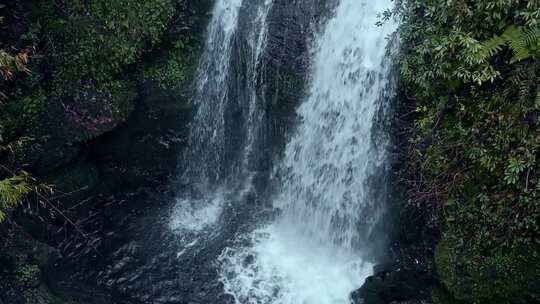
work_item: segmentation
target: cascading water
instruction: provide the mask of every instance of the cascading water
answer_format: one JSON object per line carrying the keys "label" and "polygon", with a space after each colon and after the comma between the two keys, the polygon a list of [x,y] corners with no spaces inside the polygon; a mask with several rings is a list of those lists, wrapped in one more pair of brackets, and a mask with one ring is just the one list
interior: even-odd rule
{"label": "cascading water", "polygon": [[234,37],[239,21],[239,13],[243,0],[218,0],[214,6],[213,15],[208,30],[205,51],[199,67],[196,83],[196,91],[193,101],[196,113],[191,124],[189,139],[189,147],[184,158],[185,169],[183,171],[183,179],[187,182],[196,182],[207,185],[219,179],[223,171],[223,162],[222,158],[225,154],[226,145],[225,128],[226,130],[225,112],[229,98],[229,91],[228,80],[231,68],[231,58],[233,54]]}
{"label": "cascading water", "polygon": [[[238,23],[238,17],[242,0],[218,0],[214,6],[213,15],[208,30],[205,51],[198,70],[196,85],[196,91],[193,102],[197,110],[193,120],[188,141],[189,147],[184,155],[181,182],[186,184],[190,182],[197,188],[209,187],[219,179],[222,170],[221,157],[224,153],[225,145],[225,120],[224,114],[226,106],[228,91],[227,80],[229,76],[233,39]],[[178,197],[170,223],[172,229],[183,233],[192,232],[197,233],[216,222],[220,214],[223,194],[218,190],[208,193],[199,193],[196,189]]]}
{"label": "cascading water", "polygon": [[172,229],[180,232],[184,239],[193,233],[197,234],[216,223],[229,196],[237,197],[250,191],[252,176],[257,169],[256,155],[260,154],[259,147],[264,139],[264,100],[258,84],[264,67],[262,57],[266,42],[267,30],[266,21],[272,4],[272,0],[217,0],[214,6],[212,18],[208,27],[205,51],[199,66],[193,103],[196,110],[190,130],[187,149],[183,158],[180,181],[182,185],[170,223]]}
{"label": "cascading water", "polygon": [[371,265],[363,259],[369,247],[369,237],[384,208],[384,202],[374,200],[369,191],[369,179],[378,173],[384,161],[384,145],[374,144],[373,133],[377,114],[384,104],[390,84],[390,62],[386,55],[387,38],[395,29],[395,24],[389,22],[376,27],[381,11],[391,8],[391,0],[372,1],[366,0],[341,0],[335,13],[314,44],[311,86],[306,99],[297,111],[301,119],[296,132],[286,147],[284,159],[279,171],[280,187],[273,206],[281,211],[272,224],[256,231],[250,237],[250,246],[225,249],[220,258],[221,278],[227,293],[233,295],[237,303],[278,304],[334,304],[349,303],[349,293],[360,286],[371,271]]}

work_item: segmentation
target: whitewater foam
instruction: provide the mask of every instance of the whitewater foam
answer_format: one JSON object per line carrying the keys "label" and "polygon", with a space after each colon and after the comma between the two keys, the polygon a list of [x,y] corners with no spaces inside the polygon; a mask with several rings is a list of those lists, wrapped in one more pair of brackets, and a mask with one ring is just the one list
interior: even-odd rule
{"label": "whitewater foam", "polygon": [[176,203],[174,207],[169,225],[170,229],[178,233],[193,232],[199,232],[216,224],[220,216],[224,203],[223,195],[219,192],[209,198],[197,199],[191,198],[187,199],[181,198],[177,198]]}
{"label": "whitewater foam", "polygon": [[358,254],[338,247],[328,246],[294,232],[295,230],[279,224],[274,224],[268,227],[254,232],[251,241],[253,246],[242,248],[229,248],[224,251],[219,260],[223,268],[221,278],[226,292],[232,295],[237,303],[248,304],[310,304],[317,303],[348,304],[350,292],[358,287],[358,283],[370,274],[373,265],[364,261]]}

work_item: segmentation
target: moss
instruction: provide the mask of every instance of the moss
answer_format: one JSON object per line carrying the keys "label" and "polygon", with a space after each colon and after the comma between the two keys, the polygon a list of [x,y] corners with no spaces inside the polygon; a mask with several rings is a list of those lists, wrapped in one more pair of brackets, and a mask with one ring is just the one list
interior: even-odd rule
{"label": "moss", "polygon": [[26,303],[33,304],[76,304],[79,303],[71,300],[66,300],[55,296],[51,292],[46,286],[41,286],[25,290],[23,293]]}
{"label": "moss", "polygon": [[[36,2],[24,2],[25,18],[16,18],[18,28],[27,28],[15,43],[20,46],[34,45],[40,56],[32,56],[28,67],[32,73],[18,77],[16,83],[0,84],[0,89],[10,100],[0,104],[0,144],[9,143],[23,137],[39,137],[53,134],[64,138],[68,141],[86,141],[107,132],[126,119],[133,110],[137,94],[135,66],[146,52],[150,52],[160,41],[163,34],[177,13],[177,9],[185,8],[183,0],[96,0],[90,1],[80,0],[70,1],[45,0]],[[193,61],[193,52],[181,42],[174,44],[174,51],[148,73],[149,77],[156,80],[163,87],[178,86],[188,78]],[[49,103],[56,98],[65,109],[56,109],[41,122],[42,113],[50,111]],[[60,127],[62,132],[53,129]],[[44,125],[51,129],[45,130]]]}
{"label": "moss", "polygon": [[137,90],[134,82],[128,81],[112,81],[99,88],[90,85],[83,88],[76,93],[73,100],[58,102],[49,111],[50,120],[62,124],[59,134],[67,140],[71,141],[80,142],[87,141],[115,128],[118,124],[125,122],[134,109],[137,96]]}
{"label": "moss", "polygon": [[535,291],[531,289],[532,283],[536,282],[540,268],[526,260],[520,258],[520,252],[498,250],[487,255],[470,249],[466,251],[459,249],[459,244],[455,244],[456,239],[447,231],[444,238],[437,246],[434,258],[438,275],[449,297],[464,303],[521,303],[515,299],[526,299],[534,296]]}
{"label": "moss", "polygon": [[436,299],[447,300],[451,297],[453,298],[452,294],[449,290],[453,291],[456,297],[464,301],[472,301],[472,296],[471,285],[467,282],[458,274],[456,256],[451,251],[445,241],[441,241],[436,248],[434,259],[437,273],[444,287],[435,288],[434,290]]}
{"label": "moss", "polygon": [[194,72],[197,58],[196,55],[197,51],[195,47],[191,45],[187,38],[183,38],[178,40],[165,52],[157,56],[155,60],[146,66],[143,70],[143,76],[144,80],[154,82],[159,88],[167,90],[178,90],[185,87],[186,83],[192,76]]}
{"label": "moss", "polygon": [[[5,95],[9,97],[9,102],[0,104],[0,141],[10,142],[24,136],[42,136],[48,133],[57,134],[69,140],[86,141],[110,130],[120,123],[126,120],[133,109],[137,90],[133,81],[136,77],[130,67],[138,62],[144,53],[151,50],[160,40],[163,33],[176,14],[176,9],[183,0],[143,0],[139,1],[119,0],[67,1],[46,0],[25,4],[25,20],[20,22],[27,28],[26,33],[18,38],[21,45],[35,45],[47,52],[33,57],[29,66],[31,73],[26,76],[22,75],[15,85],[6,85]],[[55,110],[53,120],[66,120],[57,123],[48,130],[43,130],[43,125],[48,121],[40,121],[40,114],[49,109],[47,103],[55,98],[61,100],[64,113]],[[170,76],[184,68],[184,63],[174,59],[175,65],[168,64],[173,71],[164,74]],[[45,132],[36,135],[33,131],[40,128]],[[59,126],[65,131],[64,134],[53,129]],[[177,78],[184,79],[186,74],[182,75],[178,74]],[[5,91],[1,82],[0,90]]]}
{"label": "moss", "polygon": [[454,298],[452,294],[443,286],[436,286],[432,289],[431,296],[431,297],[433,304],[460,304],[463,302],[460,302]]}
{"label": "moss", "polygon": [[26,265],[21,265],[16,271],[16,279],[20,282],[26,283],[32,281],[37,280],[40,274],[40,269],[38,265],[32,264],[24,264]]}
{"label": "moss", "polygon": [[39,127],[46,108],[46,96],[44,91],[40,88],[39,88],[27,94],[6,103],[0,104],[0,110],[2,111],[0,114],[0,137],[5,142],[10,142],[24,134],[29,134],[35,132]]}
{"label": "moss", "polygon": [[[175,14],[176,2],[172,0],[144,0],[140,1],[120,0],[103,0],[87,1],[78,0],[65,3],[62,8],[64,14],[59,16],[45,17],[44,28],[53,46],[52,61],[54,69],[54,84],[55,92],[60,95],[69,95],[81,87],[89,83],[98,86],[112,80],[128,65],[135,63],[145,50],[158,42],[162,33]],[[48,1],[48,6],[55,5],[54,1]]]}

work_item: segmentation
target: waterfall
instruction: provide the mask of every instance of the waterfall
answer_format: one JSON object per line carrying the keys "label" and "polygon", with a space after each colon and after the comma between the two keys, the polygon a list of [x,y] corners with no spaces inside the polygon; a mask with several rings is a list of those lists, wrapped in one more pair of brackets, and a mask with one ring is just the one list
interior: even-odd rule
{"label": "waterfall", "polygon": [[296,131],[285,148],[285,155],[278,171],[279,189],[272,201],[279,213],[271,224],[255,231],[248,237],[250,245],[227,248],[220,257],[221,276],[226,292],[232,295],[237,303],[270,304],[349,304],[349,293],[360,286],[372,270],[372,265],[365,259],[370,245],[369,238],[384,209],[385,202],[377,200],[370,194],[371,178],[382,172],[385,160],[384,143],[375,144],[374,135],[376,117],[388,99],[390,87],[390,60],[386,57],[387,38],[397,27],[392,21],[378,27],[379,13],[391,7],[391,0],[372,1],[366,0],[341,0],[334,14],[313,44],[310,91],[297,111],[300,120]]}
{"label": "waterfall", "polygon": [[205,49],[198,71],[196,83],[196,92],[193,98],[193,103],[196,110],[190,129],[188,147],[184,160],[183,180],[187,183],[195,181],[206,186],[220,179],[223,171],[223,158],[226,147],[226,120],[225,113],[229,100],[229,89],[228,80],[231,75],[231,58],[234,53],[234,38],[239,20],[239,16],[242,0],[218,0],[214,7],[213,16],[209,24]]}
{"label": "waterfall", "polygon": [[195,110],[188,140],[188,148],[182,158],[180,189],[169,226],[184,237],[202,232],[216,223],[219,219],[223,208],[231,195],[234,199],[252,191],[252,178],[258,169],[258,161],[265,138],[264,134],[265,122],[265,102],[261,85],[264,69],[263,58],[267,37],[267,17],[272,5],[272,0],[217,0],[213,8],[212,17],[208,26],[204,53],[200,62],[195,83],[195,93],[192,100]]}

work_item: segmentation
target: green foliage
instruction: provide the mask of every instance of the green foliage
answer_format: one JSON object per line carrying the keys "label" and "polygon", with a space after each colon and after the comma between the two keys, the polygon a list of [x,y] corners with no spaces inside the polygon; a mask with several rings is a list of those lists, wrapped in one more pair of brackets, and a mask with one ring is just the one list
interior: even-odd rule
{"label": "green foliage", "polygon": [[453,296],[443,287],[436,286],[432,291],[431,297],[432,301],[433,304],[458,304],[459,302],[453,298]]}
{"label": "green foliage", "polygon": [[[52,64],[54,68],[54,86],[57,93],[61,95],[70,95],[73,90],[90,83],[99,89],[123,70],[127,65],[135,63],[145,50],[159,41],[162,33],[175,14],[175,0],[143,0],[139,1],[121,0],[94,0],[90,1],[76,0],[64,3],[64,13],[61,17],[54,15],[43,22],[45,32],[51,48]],[[49,6],[54,5],[49,1]]]}
{"label": "green foliage", "polygon": [[6,219],[6,212],[21,205],[24,198],[31,190],[29,185],[25,176],[13,176],[13,177],[0,180],[0,223]]}
{"label": "green foliage", "polygon": [[25,134],[30,134],[37,128],[39,128],[42,114],[44,113],[46,106],[46,97],[45,93],[40,87],[32,91],[11,94],[13,99],[6,103],[0,104],[0,139],[1,137],[0,144],[2,141],[9,142]]}
{"label": "green foliage", "polygon": [[143,73],[143,79],[155,82],[160,88],[164,89],[173,90],[181,88],[191,76],[193,72],[194,54],[195,54],[194,50],[185,39],[180,39],[174,43],[172,47],[162,56],[157,56],[157,61],[144,68]]}
{"label": "green foliage", "polygon": [[27,66],[29,58],[28,54],[24,52],[14,55],[7,52],[0,48],[0,102],[4,102],[9,98],[7,90],[12,84],[13,78],[19,73],[29,73],[29,70]]}
{"label": "green foliage", "polygon": [[[61,145],[76,142],[85,142],[110,130],[128,118],[134,108],[138,90],[138,66],[145,54],[150,53],[161,41],[162,36],[173,19],[179,16],[185,0],[75,0],[71,1],[53,0],[25,1],[19,5],[10,6],[6,13],[16,17],[1,18],[2,27],[9,30],[16,29],[6,35],[10,45],[0,44],[0,156],[2,165],[18,170],[24,166],[30,170],[36,165],[54,160],[65,150]],[[185,44],[183,39],[175,44],[169,56],[152,67],[145,76],[159,83],[162,88],[178,87],[187,80],[190,75],[195,52]],[[7,178],[0,174],[0,221],[5,220],[8,211],[19,206],[23,198],[32,190],[26,176]],[[63,185],[69,189],[95,185],[96,171],[90,170],[78,174],[65,176]]]}
{"label": "green foliage", "polygon": [[540,27],[530,28],[519,28],[513,25],[507,28],[501,36],[496,35],[490,39],[480,44],[480,49],[476,48],[477,51],[474,57],[474,60],[480,63],[485,63],[499,52],[503,50],[503,46],[508,45],[513,51],[514,55],[511,61],[513,63],[521,61],[534,56],[538,56],[540,49]]}
{"label": "green foliage", "polygon": [[5,80],[9,80],[13,77],[15,73],[20,72],[27,72],[29,71],[26,66],[28,62],[28,54],[22,52],[16,55],[12,55],[5,51],[0,48],[0,76]]}
{"label": "green foliage", "polygon": [[416,114],[413,126],[409,129],[410,145],[408,156],[408,180],[411,202],[430,211],[435,222],[441,223],[444,228],[444,246],[438,248],[435,259],[442,281],[454,297],[467,302],[482,303],[505,303],[518,299],[536,299],[538,291],[529,283],[540,281],[540,271],[536,262],[540,256],[540,113],[540,55],[538,51],[540,15],[540,2],[511,0],[448,1],[440,0],[431,1],[407,0],[398,5],[397,12],[402,19],[401,34],[403,45],[400,60],[402,77],[407,95],[414,98],[411,107]]}
{"label": "green foliage", "polygon": [[40,269],[38,265],[32,264],[25,264],[18,268],[16,272],[16,279],[20,282],[26,283],[36,279],[36,277],[38,277],[40,273]]}
{"label": "green foliage", "polygon": [[[24,12],[14,11],[9,13],[23,15],[25,18],[9,18],[6,28],[26,29],[14,44],[32,46],[26,51],[12,54],[2,50],[0,54],[0,71],[5,80],[0,80],[0,97],[6,101],[0,104],[0,144],[5,147],[23,137],[39,137],[46,133],[65,134],[68,140],[86,140],[102,134],[126,119],[133,109],[137,91],[135,83],[138,62],[160,42],[163,34],[185,0],[143,0],[139,1],[121,0],[76,0],[72,1],[44,0],[25,3]],[[148,73],[148,78],[154,79],[164,87],[183,82],[187,79],[194,52],[180,43],[176,45],[174,54]],[[59,112],[63,106],[66,114],[55,113],[51,116],[62,121],[59,130],[34,132],[48,123],[41,119],[49,116],[43,116],[44,112]],[[27,76],[13,79],[17,72],[28,72]],[[0,46],[4,49],[16,49],[9,46]]]}
{"label": "green foliage", "polygon": [[[117,0],[79,0],[71,1],[46,0],[28,4],[23,18],[14,18],[16,24],[7,26],[27,29],[20,37],[16,45],[35,45],[24,52],[12,54],[2,50],[0,54],[0,100],[0,144],[3,151],[12,150],[8,147],[24,137],[41,137],[46,133],[64,134],[67,141],[86,140],[102,134],[126,119],[133,109],[137,89],[129,72],[145,53],[158,43],[182,0],[143,0],[139,1]],[[176,80],[186,78],[184,68],[188,59],[177,56],[173,62],[165,67],[167,71],[156,70],[162,77],[175,76]],[[52,117],[59,120],[59,128],[55,130],[44,130],[43,126],[53,125],[42,118],[52,119],[44,114],[55,112]],[[31,56],[36,48],[40,53]],[[64,107],[66,113],[59,113]],[[24,71],[28,74],[17,73]],[[54,105],[50,107],[51,100]]]}

